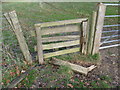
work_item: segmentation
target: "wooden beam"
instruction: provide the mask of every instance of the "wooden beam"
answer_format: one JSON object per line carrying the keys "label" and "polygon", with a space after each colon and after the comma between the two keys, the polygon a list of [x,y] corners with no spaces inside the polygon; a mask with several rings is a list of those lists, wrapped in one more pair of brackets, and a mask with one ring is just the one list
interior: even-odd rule
{"label": "wooden beam", "polygon": [[80,36],[78,35],[68,35],[66,36],[61,36],[49,37],[42,38],[42,42],[46,43],[44,42],[50,42],[61,41],[65,41],[76,40],[80,38]]}
{"label": "wooden beam", "polygon": [[98,7],[97,19],[96,28],[95,35],[94,39],[93,48],[92,54],[99,53],[100,42],[101,40],[101,36],[103,28],[104,20],[106,8],[106,7],[107,6],[102,3],[101,3],[98,5],[99,9]]}
{"label": "wooden beam", "polygon": [[49,22],[37,24],[34,25],[37,26],[41,26],[41,28],[44,27],[57,26],[70,24],[82,23],[80,22],[85,21],[89,18],[82,18],[80,19],[76,19],[70,20],[66,20],[53,22]]}
{"label": "wooden beam", "polygon": [[71,49],[63,50],[50,53],[44,54],[44,58],[49,58],[50,57],[57,56],[70,53],[78,52],[80,49],[81,48],[73,48]]}
{"label": "wooden beam", "polygon": [[56,58],[52,58],[51,62],[49,62],[55,65],[61,65],[66,66],[72,69],[73,71],[81,73],[87,75],[89,71],[93,70],[93,69],[97,67],[93,65],[87,68],[86,68],[82,66],[70,63],[66,61],[61,60]]}
{"label": "wooden beam", "polygon": [[36,30],[37,40],[37,46],[38,56],[39,64],[43,64],[44,63],[43,58],[43,49],[42,44],[41,31],[41,27],[36,27],[35,25]]}
{"label": "wooden beam", "polygon": [[[13,11],[9,13],[9,16],[13,25],[14,26],[11,26],[15,28],[13,29],[15,33],[19,43],[20,47],[25,59],[28,63],[28,64],[32,64],[32,58],[28,48],[27,44],[25,40],[25,38],[22,31],[21,27],[17,18],[17,15],[15,11]],[[9,19],[8,18],[8,20],[9,20]]]}
{"label": "wooden beam", "polygon": [[43,50],[50,49],[59,48],[63,47],[67,47],[77,45],[79,44],[79,40],[73,40],[75,41],[62,42],[60,43],[48,44],[43,45]]}
{"label": "wooden beam", "polygon": [[79,25],[66,25],[64,26],[55,27],[49,28],[42,28],[41,32],[43,36],[44,35],[54,34],[61,33],[71,32],[75,32],[79,31],[80,27],[79,29]]}

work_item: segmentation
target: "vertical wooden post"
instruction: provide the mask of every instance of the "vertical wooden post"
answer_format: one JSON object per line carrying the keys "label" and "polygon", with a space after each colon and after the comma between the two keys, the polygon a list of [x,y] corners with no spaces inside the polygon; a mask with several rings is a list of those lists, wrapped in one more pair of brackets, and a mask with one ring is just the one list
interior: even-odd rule
{"label": "vertical wooden post", "polygon": [[[18,42],[20,46],[22,52],[25,58],[25,60],[29,63],[27,64],[32,64],[32,58],[30,53],[26,42],[25,43],[25,39],[23,35],[21,27],[17,18],[17,15],[15,11],[13,11],[9,13],[9,19],[8,20],[10,24],[11,24],[13,25],[11,25],[15,33],[18,40]],[[11,19],[11,23],[10,22]],[[7,16],[7,18],[8,18],[8,17]]]}
{"label": "vertical wooden post", "polygon": [[82,46],[80,46],[82,54],[87,54],[87,46],[88,32],[88,21],[83,21],[81,26],[81,30],[80,41],[80,45]]}
{"label": "vertical wooden post", "polygon": [[35,26],[36,30],[37,40],[37,46],[38,56],[39,64],[43,64],[44,63],[43,60],[43,49],[42,45],[41,32],[41,27],[39,27]]}
{"label": "vertical wooden post", "polygon": [[92,54],[93,42],[94,37],[95,29],[96,24],[97,12],[93,11],[92,20],[91,21],[91,25],[89,33],[88,46],[88,54]]}
{"label": "vertical wooden post", "polygon": [[104,21],[105,13],[106,9],[106,5],[105,5],[102,3],[98,4],[99,9],[98,7],[97,17],[96,28],[95,35],[94,39],[93,48],[92,54],[98,53],[99,51],[100,43],[102,32]]}

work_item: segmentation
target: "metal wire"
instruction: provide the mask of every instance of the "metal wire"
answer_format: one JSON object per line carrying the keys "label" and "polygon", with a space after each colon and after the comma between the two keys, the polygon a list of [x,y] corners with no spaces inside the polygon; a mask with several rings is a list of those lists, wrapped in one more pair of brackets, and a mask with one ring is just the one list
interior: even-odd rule
{"label": "metal wire", "polygon": [[120,6],[120,4],[112,4],[104,3],[104,5],[111,6]]}
{"label": "metal wire", "polygon": [[114,32],[119,32],[120,30],[111,30],[107,31],[103,31],[102,33]]}
{"label": "metal wire", "polygon": [[100,50],[103,49],[114,47],[116,47],[120,46],[120,44],[116,44],[114,45],[104,46],[99,48]]}
{"label": "metal wire", "polygon": [[120,17],[120,15],[107,15],[104,17]]}
{"label": "metal wire", "polygon": [[120,24],[116,24],[114,25],[105,25],[103,26],[104,28],[109,27],[120,26]]}

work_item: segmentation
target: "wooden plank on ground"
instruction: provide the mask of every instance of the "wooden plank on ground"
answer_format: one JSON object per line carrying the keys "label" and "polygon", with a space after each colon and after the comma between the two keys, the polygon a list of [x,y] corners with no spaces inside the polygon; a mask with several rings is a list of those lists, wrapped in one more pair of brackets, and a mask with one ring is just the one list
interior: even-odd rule
{"label": "wooden plank on ground", "polygon": [[48,44],[43,45],[43,50],[50,49],[59,48],[63,47],[67,47],[77,45],[80,43],[79,40],[73,40],[75,41],[62,42],[60,43]]}
{"label": "wooden plank on ground", "polygon": [[66,36],[60,36],[50,37],[46,37],[42,38],[42,42],[45,42],[43,43],[48,42],[63,41],[74,40],[81,38],[80,37],[79,35],[68,35]]}
{"label": "wooden plank on ground", "polygon": [[96,28],[94,41],[93,45],[93,49],[92,54],[98,53],[99,51],[100,44],[102,32],[104,21],[105,13],[106,9],[106,5],[105,5],[102,3],[99,4],[99,5],[97,19]]}
{"label": "wooden plank on ground", "polygon": [[9,13],[10,18],[13,24],[14,29],[13,29],[15,33],[17,38],[22,52],[25,58],[25,59],[28,63],[29,64],[33,63],[32,62],[32,58],[28,48],[27,44],[23,35],[21,27],[17,18],[17,15],[15,11],[13,11]]}
{"label": "wooden plank on ground", "polygon": [[56,26],[63,25],[71,24],[82,23],[80,22],[85,21],[89,18],[82,18],[80,19],[76,19],[70,20],[66,20],[53,22],[49,22],[37,24],[34,25],[37,26],[41,26],[41,28],[44,27]]}
{"label": "wooden plank on ground", "polygon": [[49,28],[42,28],[41,33],[42,31],[42,35],[55,34],[60,33],[73,32],[81,31],[78,29],[80,29],[79,25],[66,25],[64,26],[55,27]]}
{"label": "wooden plank on ground", "polygon": [[80,48],[73,48],[71,49],[63,50],[50,53],[44,54],[44,58],[47,58],[60,55],[71,53],[77,52],[80,51]]}
{"label": "wooden plank on ground", "polygon": [[51,62],[50,63],[57,65],[63,65],[68,67],[72,69],[73,71],[81,73],[87,75],[89,71],[93,70],[93,69],[97,67],[94,65],[91,66],[87,68],[82,66],[70,63],[66,61],[60,60],[61,59],[52,58]]}
{"label": "wooden plank on ground", "polygon": [[42,44],[41,31],[41,27],[35,27],[36,29],[37,41],[37,46],[38,56],[39,64],[43,64],[44,60],[43,62],[43,49]]}

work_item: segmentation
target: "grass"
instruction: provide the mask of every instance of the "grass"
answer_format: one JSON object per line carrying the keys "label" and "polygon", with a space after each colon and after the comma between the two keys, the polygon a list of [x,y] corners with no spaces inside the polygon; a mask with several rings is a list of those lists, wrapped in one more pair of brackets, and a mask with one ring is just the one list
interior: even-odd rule
{"label": "grass", "polygon": [[[93,11],[96,5],[96,3],[85,3],[81,2],[73,3],[66,3],[62,2],[60,3],[56,3],[44,4],[42,8],[39,3],[33,3],[29,2],[25,3],[21,2],[12,2],[8,3],[3,3],[3,13],[13,11],[11,10],[16,10],[18,17],[19,20],[28,45],[31,53],[34,53],[34,49],[33,46],[36,45],[36,38],[31,36],[29,32],[35,30],[34,25],[34,24],[42,22],[46,22],[62,20],[66,20],[80,18],[84,18],[88,17],[90,19]],[[14,58],[10,58],[10,56],[5,54],[4,55],[4,61],[6,64],[7,65],[9,64],[13,67],[7,69],[3,76],[3,83],[4,83],[3,87],[4,87],[9,84],[10,80],[11,81],[17,76],[15,66],[19,66],[19,71],[29,68],[23,61],[24,59],[22,54],[21,53],[16,37],[13,32],[14,31],[10,31],[11,28],[5,28],[5,30],[3,30],[4,45],[9,47],[8,48],[7,50],[8,50]],[[73,82],[69,82],[73,74],[71,70],[67,67],[61,66],[54,74],[49,70],[52,70],[53,69],[51,65],[48,65],[47,68],[49,69],[41,70],[40,72],[41,76],[45,74],[52,74],[52,76],[47,78],[48,77],[42,78],[44,79],[43,82],[47,82],[56,80],[57,79],[58,79],[58,80],[56,86],[52,86],[57,88],[58,84],[62,84],[68,87],[70,87],[66,85],[70,83],[75,87],[85,87],[84,82],[81,82],[79,79],[75,78],[75,81],[78,83]],[[90,55],[86,56],[78,54],[70,54],[62,56],[57,56],[57,58],[70,61],[74,59],[77,61],[83,60],[84,61],[96,62],[98,60],[99,56],[99,55],[96,54],[92,56]],[[19,87],[23,85],[27,87],[31,87],[32,84],[35,79],[36,75],[37,75],[36,70],[30,72],[29,76],[28,76],[17,86]],[[111,8],[107,8],[107,10],[106,15],[117,14],[118,14],[118,10],[114,7]],[[106,20],[105,24],[116,23],[119,21],[116,19],[106,19]],[[5,21],[3,21],[3,26],[5,26],[9,24]],[[92,84],[92,87],[97,87],[94,81]],[[106,86],[103,87],[110,87],[105,83],[100,83]],[[15,63],[13,66],[13,61],[18,63]],[[47,87],[51,86],[51,84],[49,84]],[[8,74],[11,73],[11,75]],[[57,78],[59,77],[60,77],[59,79]],[[13,74],[14,72],[14,76]]]}

